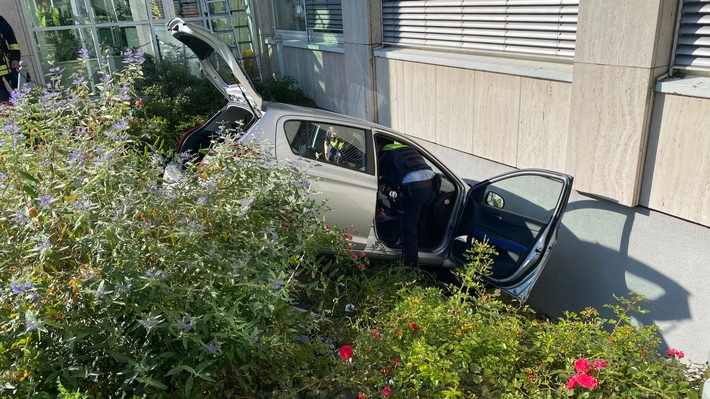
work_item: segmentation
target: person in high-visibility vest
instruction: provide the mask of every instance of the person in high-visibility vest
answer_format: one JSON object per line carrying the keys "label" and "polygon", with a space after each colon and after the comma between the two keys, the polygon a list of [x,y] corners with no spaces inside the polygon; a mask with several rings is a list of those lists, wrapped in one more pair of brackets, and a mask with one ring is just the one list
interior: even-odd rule
{"label": "person in high-visibility vest", "polygon": [[9,100],[10,96],[10,91],[6,88],[5,81],[10,84],[11,90],[17,89],[18,79],[18,70],[20,66],[20,48],[17,42],[13,29],[4,18],[0,15],[0,102],[5,102]]}
{"label": "person in high-visibility vest", "polygon": [[418,266],[418,261],[420,224],[427,209],[433,200],[438,189],[436,175],[423,156],[415,149],[405,144],[378,142],[378,171],[380,183],[389,187],[396,189],[399,205],[397,211],[399,218],[403,263],[407,266]]}
{"label": "person in high-visibility vest", "polygon": [[342,139],[338,138],[338,134],[336,128],[332,125],[326,133],[326,138],[324,142],[324,156],[327,161],[334,163],[339,163],[342,155],[343,147],[345,143]]}
{"label": "person in high-visibility vest", "polygon": [[47,0],[43,0],[41,4],[37,6],[36,15],[39,20],[41,26],[45,27],[52,26],[60,26],[60,18],[59,10],[51,4]]}

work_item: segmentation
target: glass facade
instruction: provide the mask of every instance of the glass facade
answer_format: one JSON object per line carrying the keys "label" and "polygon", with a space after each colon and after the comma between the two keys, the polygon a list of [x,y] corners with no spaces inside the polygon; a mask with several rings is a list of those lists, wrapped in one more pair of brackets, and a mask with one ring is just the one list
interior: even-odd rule
{"label": "glass facade", "polygon": [[175,16],[210,28],[229,45],[235,47],[251,46],[250,22],[246,10],[245,0],[227,0],[220,2],[201,0],[24,0],[25,15],[31,30],[39,65],[45,76],[54,65],[62,68],[65,82],[71,81],[71,76],[80,65],[77,56],[79,49],[89,50],[89,64],[86,73],[90,81],[97,82],[100,75],[96,72],[105,71],[107,50],[111,50],[117,59],[115,64],[119,69],[123,65],[120,61],[122,53],[127,49],[144,51],[147,59],[167,57],[176,62],[187,62],[194,71],[199,71],[198,64],[191,52],[178,41],[174,40],[166,28],[167,22]]}

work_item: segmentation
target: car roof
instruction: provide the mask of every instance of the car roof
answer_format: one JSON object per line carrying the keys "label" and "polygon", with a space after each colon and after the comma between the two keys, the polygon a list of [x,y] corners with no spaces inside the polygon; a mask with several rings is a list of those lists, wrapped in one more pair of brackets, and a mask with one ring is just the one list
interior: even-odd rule
{"label": "car roof", "polygon": [[[319,108],[314,108],[288,104],[275,102],[265,102],[263,106],[264,112],[266,114],[298,115],[306,117],[320,118],[334,120],[338,122],[369,126],[372,128],[384,131],[395,135],[404,136],[402,133],[385,126],[364,119],[343,114]],[[410,140],[414,138],[405,137]]]}

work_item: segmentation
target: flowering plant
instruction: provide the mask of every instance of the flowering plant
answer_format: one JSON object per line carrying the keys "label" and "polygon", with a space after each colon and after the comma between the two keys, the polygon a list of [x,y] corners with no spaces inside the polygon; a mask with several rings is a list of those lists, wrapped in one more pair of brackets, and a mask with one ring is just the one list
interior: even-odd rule
{"label": "flowering plant", "polygon": [[[633,327],[630,313],[644,311],[638,304],[644,299],[634,294],[618,298],[620,305],[609,306],[616,318],[603,318],[592,308],[578,314],[570,313],[554,322],[536,314],[524,305],[502,297],[500,293],[485,286],[481,277],[490,271],[492,248],[485,243],[476,243],[470,262],[459,274],[461,285],[452,285],[448,289],[420,284],[404,284],[394,302],[384,302],[383,309],[362,311],[359,319],[352,324],[356,335],[349,340],[357,350],[347,367],[337,363],[332,377],[338,386],[350,386],[355,397],[415,397],[448,398],[460,397],[533,398],[610,398],[617,397],[640,398],[698,398],[703,380],[708,377],[707,368],[681,363],[682,351],[670,350],[667,358],[660,354],[656,326]],[[384,283],[379,289],[380,298],[388,285]]]}
{"label": "flowering plant", "polygon": [[321,207],[302,193],[310,186],[300,166],[276,162],[268,148],[255,145],[252,151],[233,146],[229,138],[215,148],[209,167],[190,165],[181,181],[169,187],[162,178],[163,153],[136,143],[129,125],[136,102],[131,84],[141,73],[141,54],[126,52],[126,70],[103,78],[93,87],[83,76],[75,76],[71,87],[61,87],[60,70],[53,70],[49,87],[15,92],[12,107],[2,109],[0,140],[0,397],[50,397],[58,395],[57,379],[68,392],[81,391],[92,397],[181,397],[248,396],[259,387],[267,391],[289,382],[298,361],[293,336],[316,330],[319,320],[291,307],[295,298],[327,287],[335,278],[338,264],[320,262],[321,251],[332,253],[340,264],[358,268],[343,247],[342,233],[324,227]]}

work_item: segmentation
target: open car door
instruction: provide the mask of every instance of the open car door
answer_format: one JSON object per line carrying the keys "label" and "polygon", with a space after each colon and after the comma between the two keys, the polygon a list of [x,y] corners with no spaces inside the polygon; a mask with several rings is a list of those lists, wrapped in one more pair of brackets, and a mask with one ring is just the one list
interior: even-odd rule
{"label": "open car door", "polygon": [[473,240],[482,241],[485,237],[498,253],[493,258],[492,274],[486,278],[494,285],[524,302],[542,271],[557,240],[557,232],[571,193],[573,178],[565,174],[550,171],[533,169],[515,171],[478,183],[469,190],[463,212],[456,228],[449,257],[454,262],[461,265],[467,262],[466,251],[473,246]]}
{"label": "open car door", "polygon": [[[168,22],[168,29],[174,38],[186,45],[198,58],[202,66],[203,72],[206,76],[225,97],[229,102],[245,102],[251,107],[254,114],[259,117],[262,107],[262,99],[258,94],[240,63],[236,60],[231,49],[215,35],[210,31],[198,25],[187,23],[178,17]],[[236,79],[237,83],[227,83],[232,79]],[[230,73],[234,78],[229,77]]]}

